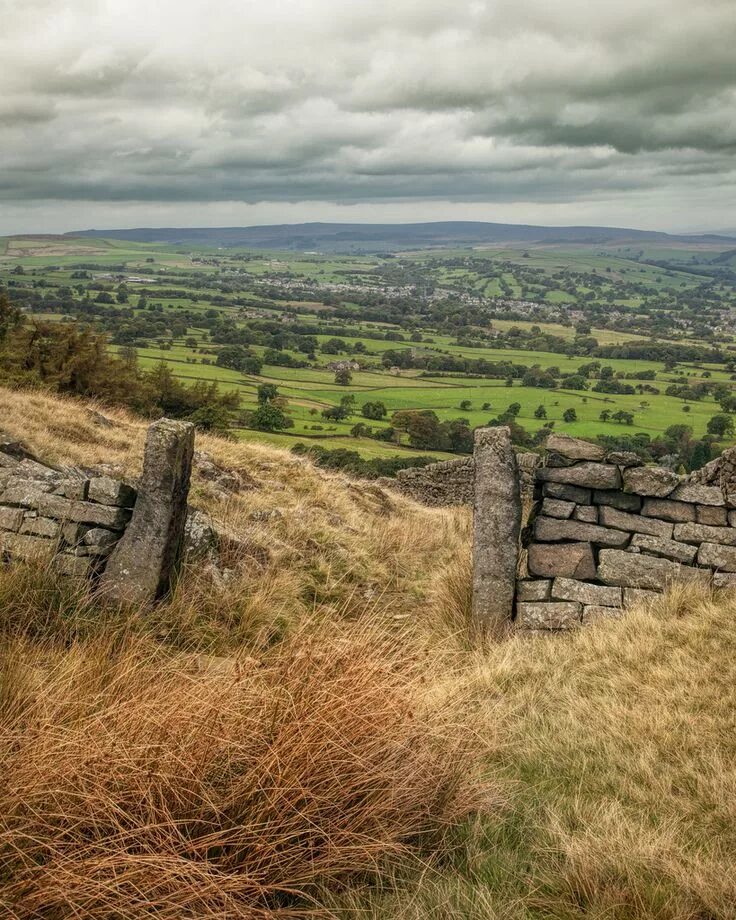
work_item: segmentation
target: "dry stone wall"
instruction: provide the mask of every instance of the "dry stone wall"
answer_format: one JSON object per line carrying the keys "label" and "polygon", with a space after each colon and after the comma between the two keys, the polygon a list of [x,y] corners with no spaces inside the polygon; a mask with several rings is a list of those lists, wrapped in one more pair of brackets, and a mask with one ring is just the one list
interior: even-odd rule
{"label": "dry stone wall", "polygon": [[524,630],[548,630],[565,629],[606,617],[620,616],[627,606],[661,593],[673,580],[697,581],[717,587],[736,587],[736,485],[733,481],[735,449],[727,452],[707,468],[686,478],[661,468],[643,466],[636,455],[623,452],[608,452],[596,445],[563,435],[553,435],[548,439],[545,462],[535,472],[534,507],[523,538],[526,549],[526,570],[516,586],[516,625]]}
{"label": "dry stone wall", "polygon": [[136,490],[129,485],[106,476],[90,475],[79,469],[58,469],[44,464],[27,454],[20,444],[7,438],[0,438],[0,551],[7,562],[13,559],[36,559],[50,562],[59,573],[66,575],[95,576],[100,573],[131,518],[137,495]]}

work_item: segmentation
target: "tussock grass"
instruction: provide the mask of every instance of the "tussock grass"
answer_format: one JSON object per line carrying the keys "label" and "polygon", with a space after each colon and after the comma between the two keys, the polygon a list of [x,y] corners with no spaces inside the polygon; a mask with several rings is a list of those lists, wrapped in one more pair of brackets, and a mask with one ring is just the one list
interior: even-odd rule
{"label": "tussock grass", "polygon": [[5,916],[99,918],[253,918],[310,914],[318,886],[341,884],[354,873],[373,873],[385,861],[434,845],[473,803],[468,784],[475,756],[451,709],[429,711],[422,703],[418,666],[397,643],[371,628],[331,637],[298,636],[270,656],[202,662],[200,656],[165,656],[149,642],[132,641],[117,649],[102,640],[62,650],[21,639],[4,648],[0,708],[0,902]]}

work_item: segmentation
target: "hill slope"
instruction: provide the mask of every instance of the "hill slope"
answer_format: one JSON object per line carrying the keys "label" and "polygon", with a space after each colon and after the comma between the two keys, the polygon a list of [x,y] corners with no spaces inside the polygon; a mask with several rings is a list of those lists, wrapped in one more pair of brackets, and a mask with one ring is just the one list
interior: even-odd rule
{"label": "hill slope", "polygon": [[493,223],[456,221],[406,224],[365,224],[315,223],[223,228],[142,228],[125,230],[105,229],[77,231],[66,236],[85,236],[145,242],[231,247],[246,247],[260,249],[340,251],[355,249],[370,251],[432,247],[470,246],[486,243],[530,243],[604,244],[626,242],[702,242],[728,239],[710,235],[672,235],[661,232],[605,227],[549,227]]}

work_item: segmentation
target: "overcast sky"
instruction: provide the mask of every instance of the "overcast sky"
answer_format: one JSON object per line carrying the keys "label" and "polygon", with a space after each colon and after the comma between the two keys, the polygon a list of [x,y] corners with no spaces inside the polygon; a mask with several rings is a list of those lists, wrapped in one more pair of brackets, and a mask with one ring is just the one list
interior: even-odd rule
{"label": "overcast sky", "polygon": [[313,220],[420,220],[465,219],[552,224],[591,223],[680,230],[728,229],[736,227],[736,0],[231,0],[0,0],[0,233],[71,230],[94,227],[238,225]]}

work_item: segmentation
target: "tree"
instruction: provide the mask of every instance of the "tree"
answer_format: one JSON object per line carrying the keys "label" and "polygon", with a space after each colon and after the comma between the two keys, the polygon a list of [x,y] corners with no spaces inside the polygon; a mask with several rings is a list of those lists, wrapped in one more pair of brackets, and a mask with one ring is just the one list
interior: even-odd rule
{"label": "tree", "polygon": [[348,416],[352,414],[354,409],[355,403],[355,396],[352,394],[347,394],[341,397],[340,404],[347,412]]}
{"label": "tree", "polygon": [[567,408],[563,413],[563,418],[564,422],[569,423],[577,421],[577,416],[575,408]]}
{"label": "tree", "polygon": [[733,435],[734,431],[734,422],[731,416],[723,414],[719,414],[712,417],[707,424],[707,433],[719,438],[729,437]]}
{"label": "tree", "polygon": [[534,417],[538,419],[547,419],[547,413],[546,409],[544,405],[539,405],[534,412]]}
{"label": "tree", "polygon": [[388,412],[384,403],[379,401],[367,402],[361,408],[361,413],[365,418],[373,420],[379,420],[385,417]]}
{"label": "tree", "polygon": [[322,417],[328,420],[339,421],[348,418],[349,414],[348,409],[341,405],[339,406],[333,406],[323,409],[321,413]]}
{"label": "tree", "polygon": [[257,430],[266,431],[271,431],[282,430],[293,426],[293,421],[285,416],[284,411],[268,402],[263,402],[259,406],[251,415],[249,421],[251,426]]}
{"label": "tree", "polygon": [[342,365],[335,370],[335,383],[342,386],[348,386],[352,380],[352,373],[350,369],[347,365]]}
{"label": "tree", "polygon": [[606,409],[602,410],[599,416],[599,420],[602,422],[608,422],[611,417],[611,410]]}
{"label": "tree", "polygon": [[470,411],[472,407],[471,401],[467,399],[460,401],[459,408],[463,411]]}
{"label": "tree", "polygon": [[257,398],[259,405],[266,405],[276,398],[278,395],[278,387],[273,384],[260,384],[257,389]]}
{"label": "tree", "polygon": [[634,421],[634,413],[624,410],[618,410],[611,416],[612,420],[620,424],[632,425]]}
{"label": "tree", "polygon": [[22,314],[20,310],[12,305],[6,294],[0,294],[0,344],[4,341],[10,330],[19,326],[22,321]]}

